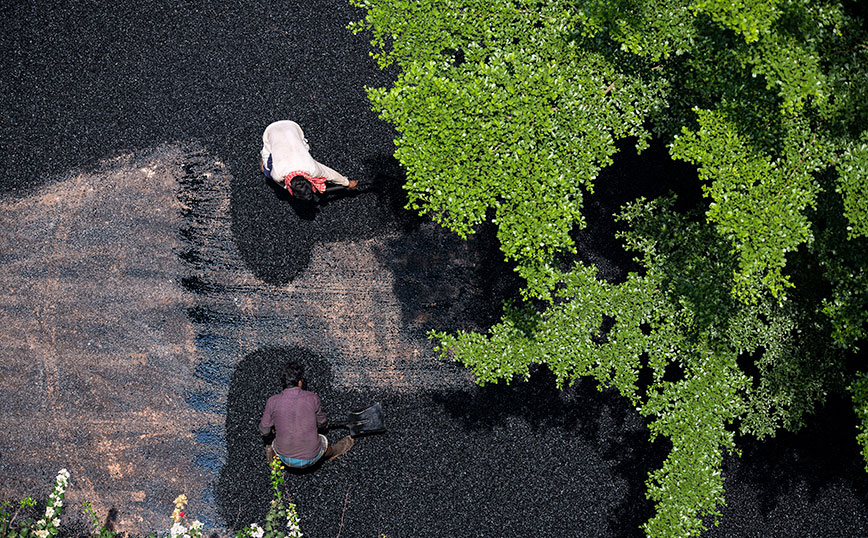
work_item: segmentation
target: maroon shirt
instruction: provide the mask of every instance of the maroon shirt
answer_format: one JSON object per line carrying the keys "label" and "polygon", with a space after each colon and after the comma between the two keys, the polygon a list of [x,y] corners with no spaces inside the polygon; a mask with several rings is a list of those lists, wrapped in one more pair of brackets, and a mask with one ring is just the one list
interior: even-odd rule
{"label": "maroon shirt", "polygon": [[268,434],[273,425],[276,435],[272,446],[279,455],[289,458],[310,459],[316,456],[320,449],[320,441],[318,435],[318,428],[324,426],[327,421],[318,396],[312,392],[303,390],[299,387],[290,387],[268,399],[259,427],[261,433]]}

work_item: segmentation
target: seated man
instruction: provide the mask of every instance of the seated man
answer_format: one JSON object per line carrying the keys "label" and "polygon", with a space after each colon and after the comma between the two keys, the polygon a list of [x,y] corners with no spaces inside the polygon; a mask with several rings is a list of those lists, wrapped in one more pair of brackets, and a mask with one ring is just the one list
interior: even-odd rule
{"label": "seated man", "polygon": [[327,430],[327,419],[321,408],[320,399],[315,393],[302,389],[304,370],[300,364],[290,361],[284,367],[282,374],[283,391],[269,398],[259,425],[260,434],[267,437],[274,428],[275,436],[272,444],[266,446],[266,454],[268,463],[277,456],[287,467],[302,469],[314,464],[322,458],[332,460],[347,452],[352,446],[354,441],[351,436],[347,436],[330,446],[325,435],[317,433],[320,429]]}
{"label": "seated man", "polygon": [[309,146],[301,128],[297,123],[287,120],[271,123],[263,132],[263,147],[261,151],[261,169],[265,176],[284,186],[291,195],[301,200],[308,201],[313,200],[315,192],[321,194],[325,192],[325,183],[327,182],[355,189],[359,183],[355,180],[350,180],[334,170],[314,160],[309,152]]}

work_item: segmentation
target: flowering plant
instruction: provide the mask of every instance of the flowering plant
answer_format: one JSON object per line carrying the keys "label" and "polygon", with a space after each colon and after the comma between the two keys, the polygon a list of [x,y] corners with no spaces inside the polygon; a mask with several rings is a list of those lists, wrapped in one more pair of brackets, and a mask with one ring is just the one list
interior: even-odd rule
{"label": "flowering plant", "polygon": [[19,512],[23,509],[33,508],[37,503],[30,497],[25,497],[19,502],[19,506],[12,515],[7,512],[10,503],[4,501],[0,506],[0,538],[47,538],[57,535],[60,524],[60,520],[65,492],[68,486],[69,478],[69,472],[65,469],[61,469],[56,478],[54,487],[47,501],[44,513],[35,523],[28,518],[15,525],[15,520]]}
{"label": "flowering plant", "polygon": [[174,501],[175,508],[172,513],[171,518],[173,524],[169,530],[171,538],[201,538],[202,534],[203,524],[198,520],[194,520],[188,524],[188,519],[184,511],[183,511],[188,501],[187,496],[181,493]]}
{"label": "flowering plant", "polygon": [[58,472],[53,490],[49,497],[43,517],[38,520],[35,525],[33,535],[38,538],[45,538],[56,535],[60,526],[60,516],[62,512],[63,502],[68,485],[70,473],[64,468]]}
{"label": "flowering plant", "polygon": [[[253,523],[237,532],[236,538],[302,538],[303,534],[299,525],[299,517],[294,503],[289,502],[285,505],[280,487],[284,481],[282,473],[282,463],[276,459],[271,462],[271,480],[274,497],[266,517],[265,527],[261,527],[257,524]],[[280,522],[286,518],[287,531],[280,530]]]}
{"label": "flowering plant", "polygon": [[[8,512],[9,502],[0,503],[0,538],[52,538],[58,535],[64,497],[69,483],[70,473],[65,469],[61,469],[57,475],[54,488],[49,496],[43,516],[35,522],[28,519],[15,524],[15,520],[20,510],[36,506],[36,502],[30,497],[23,497],[13,515]],[[236,533],[236,538],[302,538],[296,506],[293,502],[285,502],[280,487],[284,482],[281,463],[276,459],[271,465],[271,481],[274,494],[264,527],[254,522]],[[204,525],[197,519],[190,521],[185,511],[188,501],[186,495],[180,494],[174,501],[174,509],[170,517],[172,526],[168,529],[169,538],[202,538]],[[100,538],[115,538],[118,534],[104,527],[89,502],[83,502],[84,513],[92,520],[92,536]],[[283,530],[281,523],[285,518],[287,530]],[[148,538],[156,538],[153,533]]]}

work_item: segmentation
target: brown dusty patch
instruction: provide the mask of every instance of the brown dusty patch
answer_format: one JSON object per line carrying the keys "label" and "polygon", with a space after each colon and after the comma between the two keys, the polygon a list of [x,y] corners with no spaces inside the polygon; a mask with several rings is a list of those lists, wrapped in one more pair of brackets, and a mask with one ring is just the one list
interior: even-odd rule
{"label": "brown dusty patch", "polygon": [[4,411],[0,421],[0,451],[3,455],[0,495],[5,498],[29,494],[45,499],[56,471],[67,466],[72,475],[67,514],[76,514],[82,500],[91,500],[98,514],[107,514],[110,508],[119,509],[118,528],[136,534],[144,528],[158,528],[166,519],[175,495],[192,487],[204,488],[203,476],[192,468],[186,455],[193,426],[204,421],[184,403],[184,391],[201,383],[191,376],[195,358],[190,325],[184,313],[191,299],[175,282],[183,267],[175,254],[180,216],[175,196],[178,152],[158,151],[142,159],[127,155],[105,164],[104,169],[61,182],[29,198],[0,204],[0,246],[5,267],[0,276],[0,325],[4,334],[0,352],[4,373],[0,382],[0,402]]}

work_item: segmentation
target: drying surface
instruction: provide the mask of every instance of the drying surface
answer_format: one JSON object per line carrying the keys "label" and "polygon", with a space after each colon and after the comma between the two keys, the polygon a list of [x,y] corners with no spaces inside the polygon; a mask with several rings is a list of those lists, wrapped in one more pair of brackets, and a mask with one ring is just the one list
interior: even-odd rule
{"label": "drying surface", "polygon": [[[388,85],[392,73],[380,72],[368,57],[367,37],[349,34],[345,25],[363,15],[340,0],[313,0],[283,5],[251,1],[200,3],[120,2],[26,2],[0,7],[3,106],[0,124],[0,306],[2,378],[0,382],[0,497],[45,496],[59,467],[72,470],[67,516],[80,519],[75,503],[88,499],[120,529],[137,536],[164,529],[176,494],[187,493],[193,512],[217,535],[263,516],[269,497],[264,455],[254,427],[267,397],[278,390],[276,372],[288,357],[304,360],[330,417],[382,400],[389,433],[360,439],[348,455],[314,472],[288,476],[287,490],[297,503],[306,536],[473,536],[630,536],[653,511],[644,497],[644,479],[666,456],[666,443],[648,444],[646,427],[627,402],[586,382],[560,393],[543,370],[526,383],[477,388],[462,368],[435,360],[427,329],[484,329],[516,286],[498,253],[490,228],[466,243],[403,210],[402,172],[391,156],[393,131],[370,111],[363,87]],[[707,536],[868,535],[868,484],[853,437],[854,417],[845,404],[835,400],[803,433],[746,445],[743,458],[726,458],[727,504],[722,521]],[[273,120],[287,118],[303,125],[315,158],[372,187],[365,193],[331,201],[315,212],[299,210],[260,177],[257,161],[262,129]],[[612,238],[611,210],[635,193],[662,193],[687,172],[627,159],[601,177],[596,196],[588,199],[589,229],[579,237],[580,253],[608,278],[621,278],[629,261]]]}

